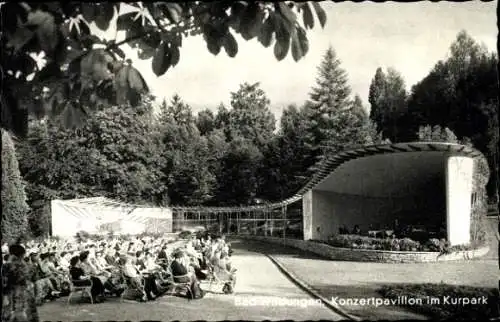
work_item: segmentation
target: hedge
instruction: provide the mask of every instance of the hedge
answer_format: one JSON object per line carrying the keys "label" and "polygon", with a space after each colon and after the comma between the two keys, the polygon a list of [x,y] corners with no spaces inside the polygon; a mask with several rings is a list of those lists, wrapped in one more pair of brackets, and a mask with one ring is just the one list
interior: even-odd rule
{"label": "hedge", "polygon": [[2,208],[2,243],[6,242],[11,243],[28,232],[28,221],[27,217],[29,209],[26,199],[23,181],[20,174],[18,162],[16,155],[14,143],[9,133],[2,129],[2,150],[1,154],[2,168],[2,188],[1,192]]}

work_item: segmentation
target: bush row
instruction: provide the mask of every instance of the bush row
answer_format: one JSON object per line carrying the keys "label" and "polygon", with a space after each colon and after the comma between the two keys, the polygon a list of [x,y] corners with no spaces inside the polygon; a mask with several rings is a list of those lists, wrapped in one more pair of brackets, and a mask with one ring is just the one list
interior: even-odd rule
{"label": "bush row", "polygon": [[326,241],[316,241],[318,242],[325,243],[334,247],[357,249],[396,251],[415,251],[438,252],[445,254],[457,251],[463,251],[475,249],[482,245],[477,242],[473,242],[468,245],[461,245],[451,246],[447,240],[434,238],[428,240],[427,242],[423,243],[407,238],[397,239],[399,238],[378,238],[356,235],[346,235],[345,234],[332,236]]}

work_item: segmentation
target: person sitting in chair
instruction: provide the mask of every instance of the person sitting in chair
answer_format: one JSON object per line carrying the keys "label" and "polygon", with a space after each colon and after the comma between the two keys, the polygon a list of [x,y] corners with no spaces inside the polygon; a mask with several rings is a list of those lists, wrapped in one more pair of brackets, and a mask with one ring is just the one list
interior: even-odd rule
{"label": "person sitting in chair", "polygon": [[175,283],[189,283],[190,285],[191,294],[196,298],[199,293],[202,298],[204,293],[201,289],[198,281],[193,267],[191,264],[191,260],[188,255],[183,252],[179,250],[174,253],[174,259],[171,264],[171,272]]}
{"label": "person sitting in chair", "polygon": [[166,250],[167,252],[167,246],[163,245],[161,248],[161,249],[158,254],[157,259],[160,260],[168,260],[168,256]]}
{"label": "person sitting in chair", "polygon": [[61,290],[61,285],[62,279],[61,272],[57,270],[54,264],[54,259],[55,257],[53,253],[45,253],[40,256],[41,260],[39,267],[43,276],[49,278],[55,290],[58,292]]}
{"label": "person sitting in chair", "polygon": [[156,299],[158,292],[154,276],[143,276],[137,268],[130,260],[123,256],[120,261],[122,265],[123,269],[123,273],[129,280],[133,285],[136,289],[140,290],[143,294],[141,300],[143,301],[148,300],[152,300]]}
{"label": "person sitting in chair", "polygon": [[104,287],[106,289],[112,293],[115,293],[116,295],[120,295],[122,291],[113,285],[111,281],[112,274],[110,272],[98,270],[95,266],[90,263],[89,258],[89,251],[84,251],[79,255],[80,261],[80,266],[84,271],[86,275],[94,276],[100,280]]}
{"label": "person sitting in chair", "polygon": [[175,282],[179,283],[190,282],[195,282],[196,278],[190,264],[190,259],[186,254],[181,251],[178,251],[173,254],[174,255],[174,259],[171,264],[170,268]]}
{"label": "person sitting in chair", "polygon": [[220,254],[220,257],[215,261],[215,265],[214,266],[217,274],[219,278],[225,279],[230,281],[231,288],[234,288],[234,286],[236,282],[236,271],[237,271],[232,265],[229,257],[227,248],[225,247]]}
{"label": "person sitting in chair", "polygon": [[100,279],[85,274],[84,270],[79,266],[80,262],[80,256],[75,256],[70,259],[70,268],[69,270],[73,285],[78,287],[79,286],[86,286],[90,285],[92,280],[91,295],[94,303],[100,303],[103,299],[104,287]]}

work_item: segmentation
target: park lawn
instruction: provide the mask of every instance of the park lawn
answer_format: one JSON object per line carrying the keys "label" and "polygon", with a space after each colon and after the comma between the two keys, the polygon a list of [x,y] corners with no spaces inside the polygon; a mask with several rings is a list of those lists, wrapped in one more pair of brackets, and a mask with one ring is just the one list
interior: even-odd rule
{"label": "park lawn", "polygon": [[[495,288],[450,285],[442,283],[425,283],[423,284],[390,284],[382,286],[377,292],[385,298],[396,300],[403,303],[407,299],[414,299],[419,298],[423,300],[416,305],[400,304],[411,310],[428,315],[432,319],[474,320],[490,318],[498,315],[492,304],[498,303],[498,290]],[[430,303],[428,297],[435,297],[439,302]],[[462,304],[452,303],[456,299],[462,299]],[[486,299],[487,304],[482,302],[483,295]],[[470,304],[465,303],[463,299],[469,299]],[[473,299],[477,299],[474,304]]]}

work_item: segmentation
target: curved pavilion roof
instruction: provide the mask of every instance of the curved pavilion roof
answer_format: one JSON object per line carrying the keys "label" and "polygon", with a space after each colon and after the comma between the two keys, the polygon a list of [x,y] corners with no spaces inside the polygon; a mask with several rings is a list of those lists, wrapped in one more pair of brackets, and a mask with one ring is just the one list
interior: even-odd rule
{"label": "curved pavilion roof", "polygon": [[[301,199],[306,192],[312,189],[333,173],[339,166],[353,160],[365,157],[384,154],[422,152],[439,152],[448,153],[452,155],[466,156],[471,158],[484,157],[482,153],[471,147],[458,144],[438,142],[414,142],[410,143],[403,143],[389,144],[365,146],[344,151],[326,159],[318,171],[313,175],[312,179],[293,196],[279,202],[271,203],[264,203],[260,205],[250,206],[218,207],[195,207],[169,206],[173,211],[215,213],[232,212],[249,212],[262,210],[267,211],[284,207]],[[100,206],[118,208],[140,208],[145,206],[127,204],[115,201],[102,197],[94,197],[96,198],[76,199],[64,201],[72,205],[89,206]]]}

